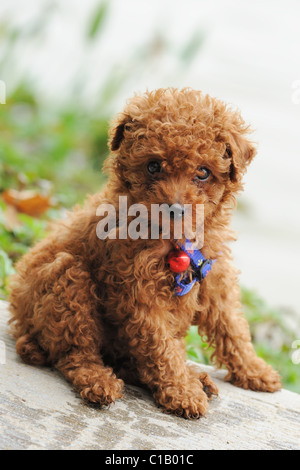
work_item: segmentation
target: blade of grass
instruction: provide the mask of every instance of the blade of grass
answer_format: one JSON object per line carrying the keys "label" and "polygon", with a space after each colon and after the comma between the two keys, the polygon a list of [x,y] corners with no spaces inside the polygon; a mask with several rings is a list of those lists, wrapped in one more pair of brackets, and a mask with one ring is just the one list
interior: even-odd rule
{"label": "blade of grass", "polygon": [[95,38],[100,32],[103,26],[106,19],[109,7],[108,1],[102,1],[97,7],[97,9],[93,12],[88,29],[88,39],[92,40],[96,39]]}

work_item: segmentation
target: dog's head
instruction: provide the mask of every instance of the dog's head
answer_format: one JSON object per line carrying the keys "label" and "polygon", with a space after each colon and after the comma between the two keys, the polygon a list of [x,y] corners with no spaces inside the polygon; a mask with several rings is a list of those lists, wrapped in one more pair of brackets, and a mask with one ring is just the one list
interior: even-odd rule
{"label": "dog's head", "polygon": [[131,202],[147,204],[165,204],[182,206],[186,204],[205,204],[205,218],[215,215],[226,204],[232,203],[233,195],[242,188],[242,177],[255,153],[254,145],[245,137],[249,131],[240,115],[222,102],[196,91],[189,89],[160,89],[155,91],[136,96],[128,102],[123,113],[119,114],[111,126],[109,143],[112,153],[106,165],[121,194],[129,194]]}

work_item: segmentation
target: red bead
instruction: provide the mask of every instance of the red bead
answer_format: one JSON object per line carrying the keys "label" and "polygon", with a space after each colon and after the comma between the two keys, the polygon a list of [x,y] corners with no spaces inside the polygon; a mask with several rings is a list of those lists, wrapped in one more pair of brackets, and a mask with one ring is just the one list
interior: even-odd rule
{"label": "red bead", "polygon": [[184,251],[180,250],[175,250],[170,252],[167,258],[167,262],[169,265],[171,270],[176,273],[180,273],[183,272],[189,267],[190,263],[190,259],[189,257]]}

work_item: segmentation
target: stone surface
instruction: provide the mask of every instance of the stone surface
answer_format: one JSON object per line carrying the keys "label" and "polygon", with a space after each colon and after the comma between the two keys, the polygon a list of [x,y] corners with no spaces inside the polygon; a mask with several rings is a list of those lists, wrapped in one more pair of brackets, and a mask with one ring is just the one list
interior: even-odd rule
{"label": "stone surface", "polygon": [[150,394],[136,387],[126,387],[124,397],[108,409],[102,409],[84,404],[71,387],[60,374],[49,368],[42,368],[25,365],[16,355],[13,340],[7,333],[7,304],[0,301],[0,449],[94,449],[117,450],[184,450],[217,449],[300,449],[300,395],[284,390],[271,395],[242,390],[224,382],[224,371],[216,371],[211,367],[199,365],[199,369],[209,371],[219,388],[220,396],[211,401],[207,417],[196,421],[189,421],[170,415],[164,414],[155,404]]}

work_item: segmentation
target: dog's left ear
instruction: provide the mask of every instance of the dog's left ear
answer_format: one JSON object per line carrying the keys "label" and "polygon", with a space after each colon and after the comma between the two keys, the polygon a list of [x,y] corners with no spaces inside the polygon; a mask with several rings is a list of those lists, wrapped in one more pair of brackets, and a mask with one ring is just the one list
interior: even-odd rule
{"label": "dog's left ear", "polygon": [[225,158],[231,158],[230,173],[230,178],[232,182],[236,182],[240,180],[256,153],[256,149],[254,143],[250,141],[244,137],[243,133],[236,132],[232,132],[230,137],[228,143],[226,143],[226,149]]}

